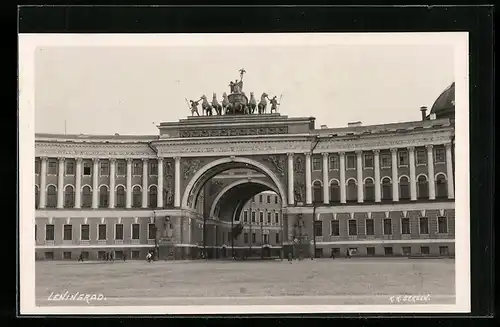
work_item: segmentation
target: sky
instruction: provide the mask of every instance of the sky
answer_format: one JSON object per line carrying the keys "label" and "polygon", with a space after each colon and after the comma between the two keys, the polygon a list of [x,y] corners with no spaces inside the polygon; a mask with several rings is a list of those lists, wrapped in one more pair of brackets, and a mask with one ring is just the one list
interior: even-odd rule
{"label": "sky", "polygon": [[454,81],[454,48],[449,45],[344,44],[299,46],[295,45],[255,46],[244,46],[61,46],[38,46],[35,52],[35,133],[151,135],[158,134],[156,126],[159,122],[176,121],[191,115],[186,100],[197,99],[205,93],[211,102],[214,91],[220,103],[223,91],[229,93],[229,82],[239,78],[239,69],[245,68],[243,91],[248,94],[253,91],[258,100],[263,92],[281,97],[280,114],[292,117],[316,117],[316,129],[323,125],[333,128],[347,126],[348,122],[360,121],[366,125],[419,120],[421,116],[419,108],[424,105],[430,108],[440,93]]}

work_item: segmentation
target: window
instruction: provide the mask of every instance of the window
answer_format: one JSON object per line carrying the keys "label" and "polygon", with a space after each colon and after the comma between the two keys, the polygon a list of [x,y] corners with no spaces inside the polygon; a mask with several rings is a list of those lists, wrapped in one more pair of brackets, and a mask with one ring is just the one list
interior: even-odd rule
{"label": "window", "polygon": [[334,154],[331,154],[329,157],[329,170],[338,170],[339,168],[339,159],[338,155]]}
{"label": "window", "polygon": [[123,251],[117,250],[119,251],[115,251],[114,250],[115,254],[114,256],[116,260],[122,260],[123,258]]}
{"label": "window", "polygon": [[119,208],[124,208],[126,203],[125,196],[125,190],[123,186],[119,186],[117,187],[116,196],[116,207]]}
{"label": "window", "polygon": [[99,224],[98,227],[98,240],[107,240],[107,228],[106,224]]}
{"label": "window", "polygon": [[84,260],[88,260],[89,258],[89,252],[87,251],[82,251],[81,254]]}
{"label": "window", "polygon": [[134,250],[132,252],[132,256],[131,258],[135,260],[141,259],[140,258],[140,251]]}
{"label": "window", "polygon": [[35,208],[39,208],[39,204],[40,196],[39,189],[35,184]]}
{"label": "window", "polygon": [[440,245],[439,250],[440,255],[444,256],[448,256],[449,254],[448,246],[441,246]]}
{"label": "window", "polygon": [[265,212],[261,211],[259,213],[259,222],[262,224],[264,220],[264,213]]}
{"label": "window", "polygon": [[374,201],[375,196],[374,195],[374,184],[372,179],[370,178],[365,180],[364,189],[365,189],[364,192],[365,200],[368,201]]}
{"label": "window", "polygon": [[354,179],[350,179],[347,183],[347,201],[356,201],[357,199],[357,187],[356,182]]}
{"label": "window", "polygon": [[75,193],[73,187],[69,185],[65,187],[64,194],[64,208],[73,208],[74,206]]}
{"label": "window", "polygon": [[142,162],[138,160],[134,160],[133,163],[133,170],[132,174],[138,176],[142,175]]}
{"label": "window", "polygon": [[82,192],[82,207],[85,208],[90,208],[92,204],[92,192],[90,186],[86,185],[88,186],[84,186]]}
{"label": "window", "polygon": [[278,232],[275,234],[275,243],[278,244],[280,243],[280,236]]}
{"label": "window", "polygon": [[57,190],[55,186],[53,185],[49,185],[47,188],[47,200],[46,207],[49,208],[55,208],[57,204]]}
{"label": "window", "polygon": [[382,199],[384,200],[388,200],[392,199],[392,184],[389,178],[384,178],[382,181]]}
{"label": "window", "polygon": [[318,171],[322,170],[322,162],[321,158],[317,157],[313,157],[312,161],[313,169],[314,171]]}
{"label": "window", "polygon": [[422,150],[417,150],[416,153],[416,161],[417,165],[425,165],[427,162],[427,156],[426,151]]}
{"label": "window", "polygon": [[156,238],[156,228],[155,224],[148,224],[148,239],[151,240]]}
{"label": "window", "polygon": [[72,240],[72,225],[65,224],[63,227],[63,240],[68,241]]}
{"label": "window", "polygon": [[346,157],[347,161],[346,168],[349,169],[355,169],[356,167],[356,159],[354,155],[347,155]]}
{"label": "window", "polygon": [[334,236],[340,236],[339,220],[332,220],[331,223],[331,235]]}
{"label": "window", "polygon": [[353,235],[357,235],[357,224],[356,220],[353,219],[348,221],[348,235],[355,236]]}
{"label": "window", "polygon": [[63,252],[63,259],[66,260],[71,260],[71,252],[65,252],[67,251]]}
{"label": "window", "polygon": [[48,241],[54,241],[54,225],[50,224],[51,225],[45,225],[45,240]]}
{"label": "window", "polygon": [[47,165],[47,173],[50,175],[56,175],[57,173],[58,167],[57,160],[53,159],[49,159]]}
{"label": "window", "polygon": [[35,162],[35,174],[40,174],[40,170],[41,164],[39,159],[36,159]]}
{"label": "window", "polygon": [[277,211],[275,214],[275,223],[278,224],[279,222],[279,214]]}
{"label": "window", "polygon": [[88,224],[83,224],[85,225],[81,225],[81,240],[86,241],[90,240],[90,228]]}
{"label": "window", "polygon": [[278,196],[276,196],[278,195],[274,196],[274,201],[275,199],[274,203],[277,204],[278,204]]}
{"label": "window", "polygon": [[401,233],[404,235],[409,235],[410,233],[410,222],[409,218],[402,218],[401,221]]}
{"label": "window", "polygon": [[312,186],[313,186],[313,202],[315,203],[319,203],[323,202],[323,198],[322,200],[323,195],[321,182],[317,181],[315,181]]}
{"label": "window", "polygon": [[152,175],[157,175],[158,173],[158,164],[156,160],[150,160],[149,163],[149,174]]}
{"label": "window", "polygon": [[37,225],[35,225],[35,231],[34,229],[35,238],[35,242],[37,239]]}
{"label": "window", "polygon": [[447,183],[445,175],[439,174],[436,179],[436,197],[441,198],[443,198],[447,197]]}
{"label": "window", "polygon": [[75,173],[75,162],[70,160],[67,160],[65,166],[65,174],[68,175],[74,175]]}
{"label": "window", "polygon": [[268,244],[269,243],[268,238],[268,234],[264,234],[262,235],[263,237],[263,242],[264,244]]}
{"label": "window", "polygon": [[402,247],[402,254],[405,256],[410,256],[411,254],[411,247],[408,247],[404,246],[406,247]]}
{"label": "window", "polygon": [[430,250],[428,246],[422,246],[420,249],[422,250],[420,251],[422,255],[428,255],[430,254]]}
{"label": "window", "polygon": [[392,164],[391,159],[391,155],[389,154],[382,154],[380,155],[381,163],[381,168],[391,168]]}
{"label": "window", "polygon": [[441,148],[435,148],[434,153],[435,159],[435,163],[444,163],[446,162],[445,157],[445,149]]}
{"label": "window", "polygon": [[419,226],[419,230],[420,234],[429,234],[429,230],[428,219],[427,217],[421,217],[420,219]]}
{"label": "window", "polygon": [[391,219],[389,218],[383,220],[383,229],[384,235],[392,235],[392,226]]}
{"label": "window", "polygon": [[366,235],[371,236],[375,235],[374,234],[374,219],[366,219]]}
{"label": "window", "polygon": [[251,213],[251,222],[254,223],[256,222],[256,213],[257,212],[253,211]]}
{"label": "window", "polygon": [[120,176],[125,176],[126,174],[126,162],[122,160],[118,161],[117,162],[117,175]]}
{"label": "window", "polygon": [[340,202],[340,190],[338,181],[334,180],[332,180],[330,186],[330,202]]}
{"label": "window", "polygon": [[259,203],[263,203],[263,195],[261,195],[263,194],[259,195]]}
{"label": "window", "polygon": [[149,207],[152,208],[156,208],[157,206],[157,187],[155,186],[151,186],[149,189]]}
{"label": "window", "polygon": [[367,251],[367,255],[370,256],[374,256],[375,254],[375,247],[367,247],[366,249]]}
{"label": "window", "polygon": [[438,233],[442,234],[447,233],[448,233],[447,218],[448,217],[438,217]]}
{"label": "window", "polygon": [[140,225],[138,224],[132,224],[132,239],[137,240],[140,238]]}
{"label": "window", "polygon": [[99,192],[99,207],[104,208],[108,207],[109,205],[109,195],[108,188],[104,185],[100,187]]}
{"label": "window", "polygon": [[409,181],[407,177],[401,177],[399,182],[400,194],[400,199],[406,200],[410,199]]}
{"label": "window", "polygon": [[52,252],[45,252],[45,260],[53,260],[54,258],[54,253]]}
{"label": "window", "polygon": [[267,203],[270,204],[271,202],[271,197],[269,194],[267,197]]}
{"label": "window", "polygon": [[109,162],[107,161],[101,161],[100,164],[100,175],[103,176],[109,176]]}
{"label": "window", "polygon": [[254,197],[252,197],[251,201],[252,199],[252,203],[255,203],[256,201],[255,195]]}
{"label": "window", "polygon": [[365,154],[364,157],[364,167],[367,168],[373,168],[373,155],[371,154]]}
{"label": "window", "polygon": [[141,207],[142,203],[142,194],[141,189],[139,186],[135,186],[134,188],[133,186],[132,199],[132,205],[134,208],[138,208]]}
{"label": "window", "polygon": [[243,220],[244,222],[248,222],[248,211],[244,211],[244,215]]}
{"label": "window", "polygon": [[422,175],[418,177],[418,189],[417,187],[418,197],[420,199],[428,199],[429,197],[428,190],[429,192],[428,186],[428,182],[426,177]]}
{"label": "window", "polygon": [[123,240],[124,233],[123,224],[116,224],[115,227],[115,239],[118,240]]}
{"label": "window", "polygon": [[315,235],[316,236],[323,236],[323,230],[322,221],[314,221]]}
{"label": "window", "polygon": [[252,244],[256,243],[256,233],[252,233]]}
{"label": "window", "polygon": [[393,254],[393,248],[391,247],[384,247],[384,254],[387,256],[392,256]]}
{"label": "window", "polygon": [[83,164],[83,175],[85,176],[89,176],[93,173],[92,172],[91,162],[88,161],[84,161]]}
{"label": "window", "polygon": [[271,217],[272,213],[270,212],[268,212],[267,215],[267,223],[270,224],[271,222]]}
{"label": "window", "polygon": [[243,237],[244,235],[244,243],[247,244],[248,244],[248,233],[244,233]]}
{"label": "window", "polygon": [[398,165],[401,166],[408,166],[408,152],[406,151],[398,151]]}

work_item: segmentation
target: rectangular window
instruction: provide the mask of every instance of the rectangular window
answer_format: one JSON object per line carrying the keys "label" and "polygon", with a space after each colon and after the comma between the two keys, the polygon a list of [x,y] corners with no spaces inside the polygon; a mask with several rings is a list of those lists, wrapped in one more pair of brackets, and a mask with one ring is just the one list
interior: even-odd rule
{"label": "rectangular window", "polygon": [[278,232],[275,234],[275,243],[278,244],[280,243],[280,236]]}
{"label": "rectangular window", "polygon": [[156,160],[150,160],[149,163],[149,174],[152,175],[157,175],[158,173],[158,165]]}
{"label": "rectangular window", "polygon": [[35,234],[35,242],[37,239],[37,225],[35,225],[35,232],[34,230]]}
{"label": "rectangular window", "polygon": [[424,255],[428,255],[430,254],[430,250],[428,246],[422,246],[421,249],[421,254]]}
{"label": "rectangular window", "polygon": [[374,256],[375,254],[375,247],[367,247],[367,255],[370,256]]}
{"label": "rectangular window", "polygon": [[254,211],[252,211],[251,216],[251,222],[254,223],[256,222],[256,212]]}
{"label": "rectangular window", "polygon": [[45,240],[50,241],[54,241],[54,225],[50,224],[51,225],[45,225]]}
{"label": "rectangular window", "polygon": [[151,240],[156,238],[156,228],[155,224],[148,224],[148,239]]}
{"label": "rectangular window", "polygon": [[364,157],[364,164],[365,168],[373,168],[373,155],[371,154],[365,154]]}
{"label": "rectangular window", "polygon": [[448,217],[438,217],[438,233],[442,234],[447,233],[448,233],[447,218]]}
{"label": "rectangular window", "polygon": [[115,227],[115,239],[118,240],[123,240],[124,232],[123,234],[124,229],[123,228],[123,224],[116,224]]}
{"label": "rectangular window", "polygon": [[137,160],[134,160],[133,163],[133,175],[139,176],[142,175],[142,162]]}
{"label": "rectangular window", "polygon": [[410,256],[411,254],[411,247],[402,247],[402,254],[405,256]]}
{"label": "rectangular window", "polygon": [[392,235],[392,225],[391,220],[389,217],[388,219],[384,219],[383,229],[384,233],[384,235]]}
{"label": "rectangular window", "polygon": [[366,235],[373,236],[374,234],[374,220],[372,219],[366,219]]}
{"label": "rectangular window", "polygon": [[50,175],[56,175],[57,173],[58,163],[57,165],[57,160],[51,159],[49,159],[47,165],[47,173]]}
{"label": "rectangular window", "polygon": [[338,170],[339,168],[339,157],[335,154],[331,154],[329,157],[329,170]]}
{"label": "rectangular window", "polygon": [[271,197],[269,194],[267,197],[267,203],[270,204],[271,202]]}
{"label": "rectangular window", "polygon": [[268,244],[269,243],[268,238],[268,234],[264,234],[263,237],[263,242],[264,244]]}
{"label": "rectangular window", "polygon": [[243,221],[246,222],[248,222],[248,211],[244,211],[244,217]]}
{"label": "rectangular window", "polygon": [[353,219],[348,221],[348,235],[353,235],[351,236],[357,235],[357,224],[356,220]]}
{"label": "rectangular window", "polygon": [[65,224],[63,228],[64,228],[63,234],[63,240],[68,240],[66,241],[72,240],[72,225]]}
{"label": "rectangular window", "polygon": [[252,244],[256,243],[256,233],[252,233]]}
{"label": "rectangular window", "polygon": [[252,203],[255,203],[256,201],[255,195],[253,198],[252,196]]}
{"label": "rectangular window", "polygon": [[391,247],[384,247],[384,254],[387,256],[392,256],[393,254],[393,248]]}
{"label": "rectangular window", "polygon": [[407,166],[408,164],[408,152],[406,151],[398,151],[398,154],[399,166]]}
{"label": "rectangular window", "polygon": [[435,148],[434,154],[435,158],[435,163],[445,163],[446,161],[445,153],[445,149],[441,148]]}
{"label": "rectangular window", "polygon": [[74,175],[75,173],[75,162],[68,160],[67,162],[66,160],[65,171],[66,175]]}
{"label": "rectangular window", "polygon": [[83,224],[85,225],[81,225],[81,240],[87,241],[90,240],[90,228],[88,224]]}
{"label": "rectangular window", "polygon": [[402,218],[401,221],[401,233],[405,235],[409,235],[410,233],[410,223],[409,218]]}
{"label": "rectangular window", "polygon": [[267,223],[270,224],[271,222],[271,217],[272,213],[270,212],[268,212],[267,215]]}
{"label": "rectangular window", "polygon": [[247,244],[248,244],[248,233],[244,233],[244,243]]}
{"label": "rectangular window", "polygon": [[313,170],[318,171],[322,170],[322,162],[321,158],[317,157],[313,157],[312,163],[313,165]]}
{"label": "rectangular window", "polygon": [[120,176],[125,176],[126,174],[126,165],[125,161],[121,160],[119,161],[117,161],[117,175]]}
{"label": "rectangular window", "polygon": [[279,222],[279,213],[275,213],[275,223],[278,224]]}
{"label": "rectangular window", "polygon": [[100,175],[103,176],[108,176],[109,174],[109,162],[107,161],[104,161],[100,162]]}
{"label": "rectangular window", "polygon": [[86,176],[90,176],[92,173],[92,167],[91,162],[87,161],[86,161],[84,162],[83,163],[83,175]]}
{"label": "rectangular window", "polygon": [[278,204],[278,196],[274,196],[274,203],[277,204]]}
{"label": "rectangular window", "polygon": [[41,165],[40,160],[36,159],[35,162],[35,174],[40,174],[40,172],[41,168],[40,170]]}
{"label": "rectangular window", "polygon": [[263,194],[259,195],[259,203],[263,203],[263,195],[261,195]]}
{"label": "rectangular window", "polygon": [[416,161],[417,165],[423,165],[427,163],[427,156],[426,151],[422,150],[417,150],[416,153]]}
{"label": "rectangular window", "polygon": [[45,252],[45,260],[53,260],[54,258],[54,253],[52,252]]}
{"label": "rectangular window", "polygon": [[106,224],[99,224],[98,227],[98,240],[106,240],[107,238],[107,231]]}
{"label": "rectangular window", "polygon": [[331,223],[331,235],[334,236],[339,236],[340,234],[339,221],[337,220],[332,220]]}
{"label": "rectangular window", "polygon": [[429,230],[428,219],[427,217],[421,217],[420,220],[420,224],[419,228],[420,234],[429,234]]}
{"label": "rectangular window", "polygon": [[67,251],[63,252],[63,259],[66,260],[71,260],[71,252],[65,252]]}
{"label": "rectangular window", "polygon": [[314,221],[315,235],[316,236],[323,236],[322,221]]}
{"label": "rectangular window", "polygon": [[132,224],[132,239],[137,240],[140,238],[140,225],[138,224]]}
{"label": "rectangular window", "polygon": [[347,161],[346,166],[347,169],[355,169],[356,167],[356,157],[353,155],[347,155],[346,157]]}
{"label": "rectangular window", "polygon": [[132,259],[136,260],[140,259],[140,251],[135,250],[133,251],[132,252]]}
{"label": "rectangular window", "polygon": [[439,249],[440,255],[444,256],[448,256],[449,254],[448,246],[440,246]]}
{"label": "rectangular window", "polygon": [[259,220],[261,224],[264,222],[264,212],[260,211],[259,214]]}
{"label": "rectangular window", "polygon": [[98,251],[98,259],[101,260],[105,260],[106,256],[104,255],[106,255],[106,251]]}
{"label": "rectangular window", "polygon": [[382,154],[380,155],[381,163],[381,168],[391,168],[392,164],[391,159],[391,155],[389,154]]}

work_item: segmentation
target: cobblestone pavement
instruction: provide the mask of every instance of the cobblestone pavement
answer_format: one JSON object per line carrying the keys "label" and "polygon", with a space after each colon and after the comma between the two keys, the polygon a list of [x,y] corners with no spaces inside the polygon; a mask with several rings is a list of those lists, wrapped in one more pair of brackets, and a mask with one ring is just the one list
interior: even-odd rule
{"label": "cobblestone pavement", "polygon": [[[149,263],[144,261],[88,262],[83,263],[58,261],[36,263],[36,305],[41,306],[90,305],[124,305],[209,305],[304,304],[329,305],[352,304],[429,303],[451,304],[455,302],[455,270],[454,259],[366,259],[358,258],[348,259],[338,258],[295,261],[291,264],[286,261],[172,261],[161,261]],[[81,294],[101,295],[101,299],[82,300]],[[65,294],[64,299],[55,301],[56,294]],[[74,299],[80,297],[81,301],[67,300],[78,292]],[[412,298],[403,295],[418,296]]]}

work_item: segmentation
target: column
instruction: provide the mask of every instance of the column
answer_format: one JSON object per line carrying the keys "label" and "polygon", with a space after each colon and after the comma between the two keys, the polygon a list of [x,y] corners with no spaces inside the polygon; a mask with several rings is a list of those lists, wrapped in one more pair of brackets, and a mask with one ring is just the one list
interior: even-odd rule
{"label": "column", "polygon": [[147,208],[148,206],[148,160],[149,159],[146,158],[142,159],[142,208]]}
{"label": "column", "polygon": [[324,204],[329,204],[329,179],[328,170],[329,172],[328,166],[328,162],[329,154],[327,153],[322,153],[323,159],[322,167],[323,177],[323,200]]}
{"label": "column", "polygon": [[41,209],[46,207],[46,184],[47,166],[47,162],[48,158],[46,157],[42,157],[41,159],[40,180],[39,197],[40,195],[39,204],[39,208],[42,208]]}
{"label": "column", "polygon": [[157,207],[159,208],[163,208],[163,186],[164,174],[163,170],[164,166],[164,162],[163,158],[158,158],[158,163],[157,167],[158,171],[158,177],[157,186],[158,184],[157,191]]}
{"label": "column", "polygon": [[125,161],[127,162],[126,183],[126,208],[131,208],[132,200],[132,163],[133,159],[129,158]]}
{"label": "column", "polygon": [[380,149],[379,151],[378,149],[373,151],[374,153],[374,176],[375,182],[374,180],[375,194],[375,202],[381,202],[381,190],[380,163]]}
{"label": "column", "polygon": [[446,152],[446,156],[447,176],[447,182],[448,198],[450,199],[454,199],[454,178],[453,174],[452,157],[452,145],[451,143],[447,143],[446,145],[445,143]]}
{"label": "column", "polygon": [[293,153],[287,153],[288,163],[288,204],[292,206],[295,202],[294,189],[294,158]]}
{"label": "column", "polygon": [[305,164],[306,192],[306,204],[312,204],[312,194],[311,167],[311,153],[307,152],[309,153],[305,153]]}
{"label": "column", "polygon": [[82,167],[82,163],[83,159],[81,158],[76,158],[76,162],[75,181],[75,208],[81,208],[81,187]]}
{"label": "column", "polygon": [[340,199],[341,203],[346,203],[346,189],[345,168],[345,152],[339,152],[339,162],[340,182]]}
{"label": "column", "polygon": [[435,200],[435,182],[434,173],[433,152],[433,145],[430,145],[426,146],[427,150],[427,154],[428,176],[429,197],[430,200]]}
{"label": "column", "polygon": [[116,176],[116,158],[112,158],[108,161],[110,161],[110,168],[109,179],[110,177],[109,186],[109,208],[113,209],[114,207],[115,209],[115,196],[116,180],[115,182]]}
{"label": "column", "polygon": [[181,196],[180,185],[180,157],[174,157],[175,164],[174,165],[174,188],[175,186],[174,195],[174,206],[177,208],[181,206],[181,199],[180,194]]}
{"label": "column", "polygon": [[93,209],[97,209],[99,204],[99,196],[98,198],[99,192],[99,184],[98,186],[99,180],[99,159],[97,158],[93,158],[93,163],[92,176],[93,180],[92,187],[93,191],[92,192],[92,207]]}
{"label": "column", "polygon": [[356,151],[357,167],[356,166],[357,178],[357,193],[358,203],[363,203],[364,201],[364,191],[363,174],[362,155],[362,151]]}
{"label": "column", "polygon": [[57,196],[57,208],[60,209],[64,207],[64,168],[65,158],[60,157],[62,158],[58,158],[58,175]]}
{"label": "column", "polygon": [[409,155],[410,176],[410,189],[411,201],[415,201],[417,200],[416,179],[415,156],[415,148],[413,147],[408,147]]}
{"label": "column", "polygon": [[389,151],[391,151],[392,163],[392,181],[393,201],[396,201],[395,202],[399,201],[399,190],[398,185],[399,187],[398,178],[398,169],[397,152],[397,148],[393,148]]}

